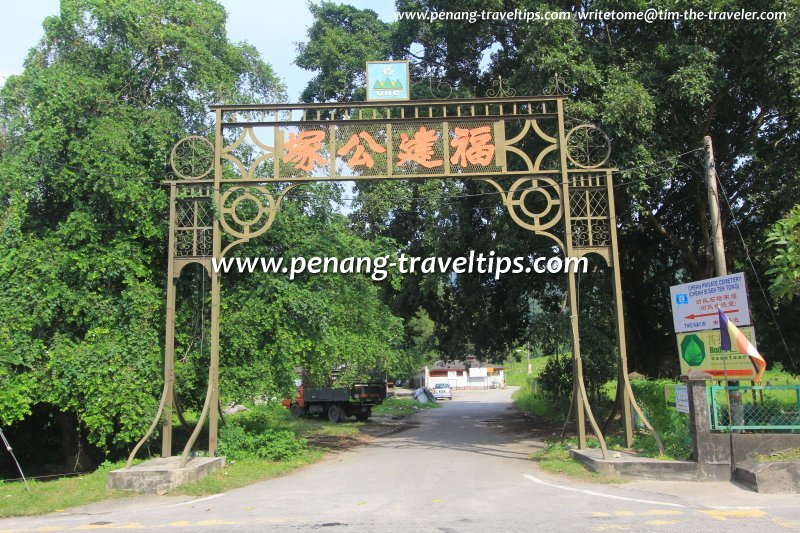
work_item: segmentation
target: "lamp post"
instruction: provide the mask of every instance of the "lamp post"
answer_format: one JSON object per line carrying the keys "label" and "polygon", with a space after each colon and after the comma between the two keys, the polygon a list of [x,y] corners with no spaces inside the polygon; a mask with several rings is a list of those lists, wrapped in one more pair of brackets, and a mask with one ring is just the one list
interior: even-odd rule
{"label": "lamp post", "polygon": [[532,374],[531,355],[531,347],[530,342],[529,340],[526,344],[527,352],[527,373],[529,376]]}
{"label": "lamp post", "polygon": [[[526,355],[527,369],[527,373],[529,376],[532,374],[531,353],[531,346],[529,341],[527,341],[525,351]],[[514,350],[518,354],[524,350],[521,347]]]}

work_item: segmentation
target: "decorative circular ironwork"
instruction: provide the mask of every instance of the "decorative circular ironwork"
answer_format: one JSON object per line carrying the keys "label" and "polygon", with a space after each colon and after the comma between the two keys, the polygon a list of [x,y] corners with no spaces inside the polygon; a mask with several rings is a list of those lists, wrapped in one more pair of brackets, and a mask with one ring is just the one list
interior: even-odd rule
{"label": "decorative circular ironwork", "polygon": [[432,97],[436,99],[447,99],[452,95],[453,91],[453,87],[449,82],[442,80],[437,81],[434,89],[434,79],[429,77],[429,91]]}
{"label": "decorative circular ironwork", "polygon": [[226,233],[234,237],[247,240],[258,236],[267,231],[272,224],[278,209],[278,205],[271,193],[264,186],[255,186],[241,187],[237,186],[229,189],[222,194],[220,201],[221,223]]}
{"label": "decorative circular ironwork", "polygon": [[550,228],[559,222],[562,217],[562,212],[559,186],[553,179],[545,177],[521,178],[515,181],[509,189],[506,202],[510,215],[519,225],[533,231],[542,231]]}
{"label": "decorative circular ironwork", "polygon": [[214,147],[210,141],[204,137],[200,136],[189,136],[180,140],[173,148],[170,158],[171,167],[176,175],[182,179],[191,180],[201,179],[208,175],[213,169]]}
{"label": "decorative circular ironwork", "polygon": [[509,87],[508,80],[503,78],[501,75],[496,79],[492,80],[492,86],[497,88],[495,89],[488,89],[486,92],[486,97],[492,98],[511,97],[516,96],[516,90]]}
{"label": "decorative circular ironwork", "polygon": [[607,135],[601,130],[595,126],[591,125],[581,125],[571,129],[566,135],[567,155],[570,161],[578,167],[590,169],[599,167],[607,161],[610,156],[611,150],[611,144]]}

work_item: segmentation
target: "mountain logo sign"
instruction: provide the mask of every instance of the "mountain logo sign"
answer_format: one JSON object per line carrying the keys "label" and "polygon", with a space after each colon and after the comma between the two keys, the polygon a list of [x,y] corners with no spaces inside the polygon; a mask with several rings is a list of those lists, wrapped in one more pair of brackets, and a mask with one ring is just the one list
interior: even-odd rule
{"label": "mountain logo sign", "polygon": [[367,101],[401,101],[410,99],[410,77],[408,61],[376,61],[367,63],[366,67],[367,79]]}

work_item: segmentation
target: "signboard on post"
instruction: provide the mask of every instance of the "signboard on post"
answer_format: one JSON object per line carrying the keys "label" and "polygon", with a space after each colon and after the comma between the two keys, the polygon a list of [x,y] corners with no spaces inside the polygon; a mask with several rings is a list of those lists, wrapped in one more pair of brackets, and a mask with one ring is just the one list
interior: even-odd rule
{"label": "signboard on post", "polygon": [[689,413],[688,394],[688,389],[686,385],[672,385],[665,387],[665,395],[668,407],[674,407],[679,413]]}
{"label": "signboard on post", "polygon": [[670,293],[674,326],[674,331],[678,333],[719,328],[717,307],[725,313],[729,320],[739,327],[751,324],[751,320],[744,273],[738,273],[730,275],[670,287]]}
{"label": "signboard on post", "polygon": [[[677,333],[677,339],[681,372],[698,371],[706,372],[718,379],[743,380],[753,380],[756,375],[756,371],[749,357],[736,351],[727,351],[722,349],[719,329],[681,333]],[[756,346],[754,328],[750,326],[745,326],[738,329]]]}
{"label": "signboard on post", "polygon": [[393,101],[410,100],[410,74],[408,61],[369,61],[366,66],[367,90],[367,101]]}

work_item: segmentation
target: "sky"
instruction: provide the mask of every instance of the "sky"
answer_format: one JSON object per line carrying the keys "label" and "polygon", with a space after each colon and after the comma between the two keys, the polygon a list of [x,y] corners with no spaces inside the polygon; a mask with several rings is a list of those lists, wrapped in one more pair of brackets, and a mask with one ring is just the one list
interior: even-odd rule
{"label": "sky", "polygon": [[[305,40],[312,18],[305,0],[221,0],[228,13],[227,31],[229,39],[234,42],[246,41],[255,46],[281,79],[286,83],[290,101],[299,101],[299,97],[313,73],[293,65],[297,43]],[[43,33],[41,24],[45,17],[58,14],[60,3],[56,0],[30,0],[26,2],[14,2],[12,7],[5,5],[3,15],[4,27],[0,35],[0,84],[9,75],[21,73],[28,50],[36,45]],[[377,12],[381,19],[388,22],[394,20],[394,0],[349,0],[344,2],[359,8],[369,8]]]}

